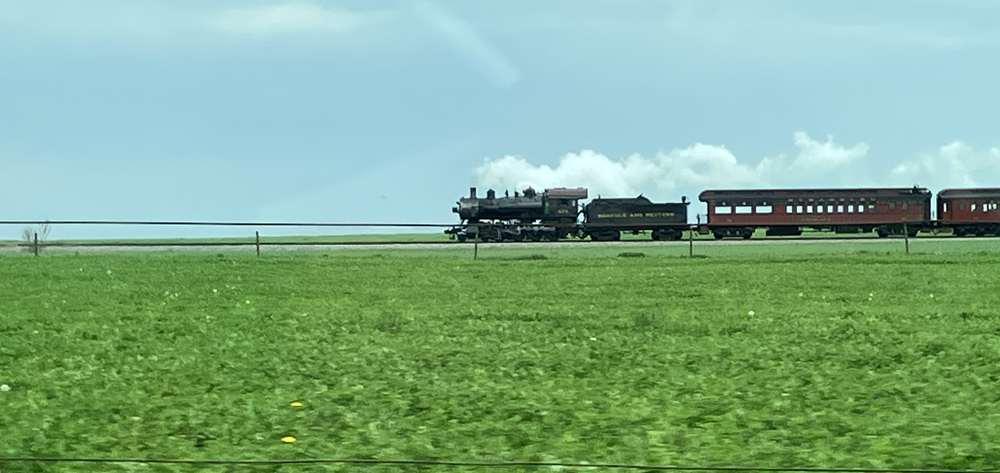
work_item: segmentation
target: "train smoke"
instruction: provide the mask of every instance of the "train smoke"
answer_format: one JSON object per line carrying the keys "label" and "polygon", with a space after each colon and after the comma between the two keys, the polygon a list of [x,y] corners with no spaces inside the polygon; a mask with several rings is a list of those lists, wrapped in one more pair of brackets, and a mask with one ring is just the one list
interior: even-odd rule
{"label": "train smoke", "polygon": [[780,185],[816,183],[839,173],[846,178],[854,174],[849,171],[866,157],[869,149],[868,145],[860,142],[849,148],[834,142],[831,136],[825,142],[812,139],[804,132],[794,134],[794,143],[799,152],[791,157],[783,155],[763,158],[755,164],[741,163],[731,151],[723,146],[699,143],[687,148],[660,153],[651,158],[633,154],[621,160],[615,160],[590,149],[564,155],[555,167],[531,164],[522,157],[506,156],[496,160],[486,160],[476,171],[476,181],[480,187],[517,190],[531,186],[539,189],[547,187],[578,186],[589,187],[591,195],[628,196],[644,193],[674,198],[676,192],[695,192],[699,189],[718,187],[756,188]]}

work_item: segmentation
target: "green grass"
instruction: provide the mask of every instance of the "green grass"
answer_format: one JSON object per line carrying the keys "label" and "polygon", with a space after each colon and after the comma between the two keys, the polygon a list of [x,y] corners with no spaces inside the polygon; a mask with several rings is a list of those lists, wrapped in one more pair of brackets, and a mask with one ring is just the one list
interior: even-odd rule
{"label": "green grass", "polygon": [[[684,258],[686,245],[549,249],[480,246],[480,260],[471,261],[470,250],[376,252],[369,250],[270,253],[162,252],[135,254],[9,254],[0,258],[0,380],[12,388],[0,394],[0,455],[220,458],[300,458],[339,457],[468,460],[519,460],[795,466],[993,468],[999,460],[998,367],[1000,363],[1000,254],[969,242],[913,244],[918,253],[901,255],[902,241],[871,243],[695,246],[708,258]],[[10,464],[0,471],[97,471],[94,466]],[[203,468],[153,465],[143,471],[199,471]],[[337,467],[354,471],[391,471],[375,467]],[[647,257],[617,258],[617,254],[639,251]],[[324,471],[320,466],[279,471]]]}
{"label": "green grass", "polygon": [[[650,256],[675,257],[687,257],[692,250],[695,256],[736,258],[800,256],[863,255],[884,255],[905,254],[907,244],[901,239],[889,239],[830,241],[755,241],[745,242],[741,240],[705,241],[696,241],[689,247],[689,242],[621,243],[589,242],[555,248],[547,247],[545,243],[521,243],[479,244],[478,255],[482,258],[508,258],[541,253],[551,258],[581,258],[614,256],[622,252],[638,251]],[[1000,240],[911,239],[909,245],[911,253],[933,255],[965,255],[984,252],[991,253],[1000,250]],[[401,256],[408,255],[427,257],[431,256],[471,258],[474,252],[473,245],[466,242],[444,250],[401,249],[393,254]],[[365,250],[360,248],[352,251],[373,254],[385,253],[385,250]]]}

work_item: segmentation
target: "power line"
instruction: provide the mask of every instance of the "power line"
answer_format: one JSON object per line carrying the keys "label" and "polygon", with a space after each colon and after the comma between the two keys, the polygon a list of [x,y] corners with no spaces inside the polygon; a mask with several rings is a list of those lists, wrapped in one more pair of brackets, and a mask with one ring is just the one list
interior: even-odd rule
{"label": "power line", "polygon": [[746,472],[755,471],[788,472],[871,473],[1000,473],[1000,470],[973,470],[866,468],[799,467],[729,466],[690,466],[553,462],[512,461],[505,462],[450,461],[428,460],[351,459],[312,459],[256,460],[192,459],[91,458],[80,457],[0,457],[0,462],[42,462],[46,463],[69,462],[104,463],[210,464],[223,465],[257,465],[332,464],[407,465],[429,466],[500,467],[561,467],[584,468],[618,468],[623,469],[691,471],[733,471]]}
{"label": "power line", "polygon": [[105,220],[51,220],[41,221],[19,220],[0,220],[0,225],[106,225],[191,226],[260,226],[264,227],[283,226],[314,227],[453,227],[459,225],[455,223],[447,224],[421,223],[356,223],[314,222],[226,222],[204,221],[127,221]]}
{"label": "power line", "polygon": [[[111,248],[124,247],[156,248],[179,247],[252,247],[257,245],[252,236],[249,241],[245,240],[201,241],[158,241],[59,241],[39,243],[39,248],[66,248],[107,247]],[[448,240],[414,240],[400,241],[390,240],[382,241],[378,240],[372,241],[267,241],[263,240],[258,243],[260,247],[275,246],[333,247],[340,246],[395,246],[418,245],[452,245],[456,243]],[[32,247],[33,243],[0,243],[0,248],[9,247]]]}

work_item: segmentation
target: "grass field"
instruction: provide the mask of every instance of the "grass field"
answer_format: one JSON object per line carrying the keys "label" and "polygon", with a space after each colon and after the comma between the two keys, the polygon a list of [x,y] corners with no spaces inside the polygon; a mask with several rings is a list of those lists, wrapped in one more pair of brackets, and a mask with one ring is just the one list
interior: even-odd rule
{"label": "grass field", "polygon": [[[786,245],[705,245],[696,248],[707,258],[686,258],[684,245],[550,249],[483,247],[476,262],[463,250],[286,252],[278,253],[157,252],[138,254],[10,254],[0,257],[0,382],[11,389],[0,393],[0,455],[208,458],[398,458],[489,461],[522,460],[784,466],[994,468],[1000,458],[999,372],[1000,352],[1000,257],[994,242],[914,243],[915,254],[904,255],[899,242]],[[227,471],[224,467],[51,465],[0,463],[0,471]],[[326,471],[315,466],[242,468],[228,471]],[[337,470],[391,471],[380,467],[329,467]],[[621,251],[642,251],[645,258],[617,257]]]}

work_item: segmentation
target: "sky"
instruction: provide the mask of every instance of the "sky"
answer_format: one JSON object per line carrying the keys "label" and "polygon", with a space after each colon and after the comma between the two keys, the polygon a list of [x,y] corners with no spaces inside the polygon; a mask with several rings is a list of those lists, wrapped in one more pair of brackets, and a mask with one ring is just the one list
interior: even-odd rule
{"label": "sky", "polygon": [[[528,187],[588,187],[592,196],[646,196],[656,201],[694,200],[692,215],[705,212],[696,195],[710,188],[922,186],[932,189],[1000,185],[1000,60],[1000,1],[715,0],[381,1],[179,0],[145,1],[0,0],[0,220],[132,220],[458,223],[451,207],[473,187],[515,191]],[[244,235],[251,228],[55,226],[49,238],[85,238]],[[261,228],[261,235],[317,233],[295,228]],[[19,239],[24,226],[0,226],[0,239]]]}

